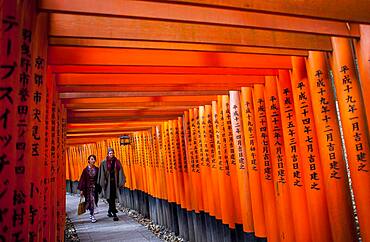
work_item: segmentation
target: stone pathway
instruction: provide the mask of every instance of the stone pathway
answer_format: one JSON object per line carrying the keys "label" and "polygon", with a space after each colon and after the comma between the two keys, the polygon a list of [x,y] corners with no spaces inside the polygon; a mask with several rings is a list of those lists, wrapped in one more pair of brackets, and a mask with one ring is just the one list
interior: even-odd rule
{"label": "stone pathway", "polygon": [[108,205],[101,201],[99,201],[99,207],[98,209],[99,213],[95,215],[97,222],[95,223],[91,223],[89,217],[89,212],[79,216],[77,214],[77,208],[79,201],[79,196],[66,195],[66,211],[69,217],[73,222],[80,240],[81,242],[90,241],[102,242],[100,241],[119,242],[123,241],[126,242],[161,242],[161,240],[143,226],[138,223],[131,218],[121,212],[117,214],[120,220],[116,222],[107,216]]}

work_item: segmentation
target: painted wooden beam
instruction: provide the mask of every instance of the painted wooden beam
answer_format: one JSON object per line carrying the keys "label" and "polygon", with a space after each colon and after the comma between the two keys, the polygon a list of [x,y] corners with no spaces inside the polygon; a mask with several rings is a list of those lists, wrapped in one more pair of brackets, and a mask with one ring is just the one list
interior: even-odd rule
{"label": "painted wooden beam", "polygon": [[335,1],[327,0],[320,0],[312,1],[306,0],[298,1],[294,0],[278,1],[270,1],[250,0],[247,2],[244,0],[202,0],[201,2],[198,0],[164,0],[165,2],[191,4],[205,6],[211,6],[234,9],[251,10],[261,12],[278,13],[286,15],[299,16],[306,16],[315,18],[330,19],[364,23],[370,23],[369,6],[369,2],[366,0],[358,0],[354,1],[342,0]]}
{"label": "painted wooden beam", "polygon": [[291,61],[289,56],[260,55],[254,54],[225,53],[203,52],[180,51],[158,50],[119,49],[105,48],[60,47],[50,46],[48,52],[48,63],[52,65],[110,65],[157,66],[197,67],[226,67],[249,68],[284,69],[291,69]]}
{"label": "painted wooden beam", "polygon": [[205,91],[214,92],[223,92],[227,90],[240,90],[241,87],[250,86],[254,83],[231,83],[215,84],[209,83],[211,84],[165,84],[167,85],[159,84],[151,84],[149,85],[145,84],[139,85],[135,84],[117,85],[110,85],[108,86],[103,84],[101,85],[66,85],[58,86],[58,92],[60,95],[60,97],[66,97],[62,95],[68,95],[74,93],[84,93],[82,92],[91,93],[95,93],[99,96],[99,92],[112,92],[112,94],[115,92],[122,92],[127,93],[121,95],[134,95],[133,93],[143,96],[148,94],[145,93],[156,92],[166,92],[170,95],[180,92],[184,93],[197,91],[201,92]]}
{"label": "painted wooden beam", "polygon": [[41,0],[39,6],[41,10],[52,12],[98,15],[122,17],[127,17],[187,22],[209,24],[266,29],[301,32],[322,34],[340,36],[359,36],[358,25],[356,29],[353,25],[349,30],[345,22],[296,17],[283,15],[270,14],[259,12],[246,11],[231,9],[214,8],[201,6],[175,4],[169,3],[149,1],[119,0],[110,0],[108,5],[108,2],[97,0],[76,0],[68,2],[57,0]]}
{"label": "painted wooden beam", "polygon": [[[116,97],[150,97],[157,96],[155,97],[166,96],[187,96],[191,95],[195,96],[212,95],[227,95],[229,90],[194,90],[192,91],[174,91],[152,92],[148,91],[128,92],[123,91],[119,92],[118,91],[100,92],[59,92],[59,96],[61,99],[80,98],[93,98]],[[150,89],[150,86],[147,87]]]}
{"label": "painted wooden beam", "polygon": [[236,68],[208,67],[193,67],[189,66],[185,67],[167,66],[111,66],[103,65],[105,66],[93,65],[53,65],[55,66],[50,66],[53,73],[60,74],[64,73],[67,74],[73,73],[80,74],[84,73],[87,74],[183,74],[181,75],[190,74],[195,74],[222,75],[256,75],[254,76],[263,75],[261,76],[270,75],[278,75],[278,70],[274,69],[254,68]]}
{"label": "painted wooden beam", "polygon": [[182,75],[174,74],[170,75],[156,74],[57,74],[55,78],[57,85],[112,85],[133,84],[137,85],[150,84],[172,84],[170,85],[179,84],[185,85],[198,84],[212,84],[235,83],[243,83],[247,84],[254,83],[264,83],[264,76],[233,75]]}
{"label": "painted wooden beam", "polygon": [[138,40],[161,41],[195,43],[221,44],[280,48],[329,51],[332,50],[330,38],[327,36],[311,34],[257,29],[198,24],[194,23],[189,23],[171,22],[152,20],[144,20],[125,18],[119,18],[96,16],[88,16],[65,14],[51,14],[49,36],[112,39]]}
{"label": "painted wooden beam", "polygon": [[214,52],[237,53],[267,54],[276,55],[285,55],[304,56],[308,56],[308,51],[304,50],[290,49],[283,49],[259,47],[230,45],[214,44],[183,43],[173,42],[160,41],[162,42],[155,41],[151,41],[143,40],[145,41],[135,40],[121,40],[101,39],[66,37],[49,37],[49,45],[56,46],[71,46],[94,47],[126,48],[147,49],[179,50],[203,51]]}
{"label": "painted wooden beam", "polygon": [[66,102],[65,107],[69,109],[82,109],[91,108],[108,109],[123,108],[121,107],[132,108],[147,108],[162,107],[183,106],[199,107],[200,105],[211,104],[211,101],[197,101],[196,99],[192,101],[184,101],[162,102],[124,102],[116,103],[118,102],[112,103],[81,103],[77,102],[73,103],[67,103]]}
{"label": "painted wooden beam", "polygon": [[67,122],[81,123],[88,122],[92,122],[97,123],[102,122],[104,123],[108,121],[124,122],[127,121],[164,121],[172,119],[178,119],[176,118],[180,115],[162,115],[164,116],[157,115],[154,115],[150,116],[141,116],[121,117],[111,117],[109,116],[105,117],[101,117],[81,118],[73,118],[67,119]]}

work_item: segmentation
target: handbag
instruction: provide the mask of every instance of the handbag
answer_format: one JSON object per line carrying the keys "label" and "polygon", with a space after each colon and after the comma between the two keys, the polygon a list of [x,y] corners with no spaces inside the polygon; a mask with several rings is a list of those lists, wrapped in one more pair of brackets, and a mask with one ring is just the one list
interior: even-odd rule
{"label": "handbag", "polygon": [[82,195],[80,198],[80,201],[78,205],[78,211],[77,209],[78,215],[84,214],[86,211],[86,202],[84,197]]}

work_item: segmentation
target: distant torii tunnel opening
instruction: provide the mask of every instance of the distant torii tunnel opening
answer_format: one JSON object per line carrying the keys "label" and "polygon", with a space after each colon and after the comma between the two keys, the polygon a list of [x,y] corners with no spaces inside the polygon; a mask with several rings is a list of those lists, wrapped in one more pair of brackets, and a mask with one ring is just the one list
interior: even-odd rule
{"label": "distant torii tunnel opening", "polygon": [[[370,186],[369,167],[370,73],[370,14],[368,1],[294,1],[274,2],[208,0],[200,2],[191,0],[154,1],[144,0],[77,0],[71,1],[49,0],[0,0],[1,31],[0,44],[0,241],[64,241],[65,201],[66,192],[77,193],[77,184],[91,154],[97,157],[97,167],[107,156],[107,148],[111,147],[122,164],[126,182],[120,193],[123,206],[137,210],[158,224],[165,226],[187,241],[205,242],[266,240],[271,241],[370,241]],[[120,145],[121,135],[129,136],[130,144]]]}

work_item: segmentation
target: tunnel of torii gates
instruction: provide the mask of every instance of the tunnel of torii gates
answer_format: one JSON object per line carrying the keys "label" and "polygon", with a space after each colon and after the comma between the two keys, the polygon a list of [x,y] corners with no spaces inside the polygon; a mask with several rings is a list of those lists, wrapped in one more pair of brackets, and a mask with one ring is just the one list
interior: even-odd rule
{"label": "tunnel of torii gates", "polygon": [[[365,0],[271,1],[172,0],[168,1],[98,0],[1,0],[0,101],[0,241],[64,241],[65,190],[72,192],[89,155],[96,154],[99,162],[107,155],[107,147],[114,147],[126,175],[126,184],[122,191],[123,205],[140,210],[144,215],[191,241],[215,241],[265,238],[269,241],[354,241],[370,241],[369,123],[370,117],[369,75],[370,67],[370,15],[369,2]],[[118,137],[123,134],[130,135],[131,145],[120,146]]]}

